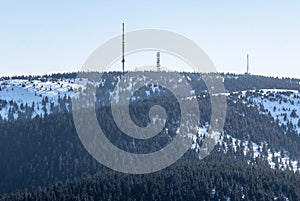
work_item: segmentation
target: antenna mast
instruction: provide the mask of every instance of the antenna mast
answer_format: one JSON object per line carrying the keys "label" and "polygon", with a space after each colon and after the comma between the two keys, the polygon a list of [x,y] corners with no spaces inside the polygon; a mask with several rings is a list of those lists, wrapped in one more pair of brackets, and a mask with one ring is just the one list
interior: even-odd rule
{"label": "antenna mast", "polygon": [[122,64],[122,69],[124,75],[125,65],[125,61],[124,52],[125,48],[124,33],[124,23],[122,23],[122,62],[121,60]]}
{"label": "antenna mast", "polygon": [[156,57],[157,55],[157,70],[159,73],[160,69],[160,52],[157,52]]}
{"label": "antenna mast", "polygon": [[246,70],[246,74],[249,74],[249,54],[247,54],[247,63]]}

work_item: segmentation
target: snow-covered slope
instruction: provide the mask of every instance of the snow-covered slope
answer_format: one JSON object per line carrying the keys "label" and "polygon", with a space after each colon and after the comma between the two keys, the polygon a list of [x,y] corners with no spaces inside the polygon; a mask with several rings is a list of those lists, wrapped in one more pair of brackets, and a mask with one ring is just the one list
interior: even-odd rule
{"label": "snow-covered slope", "polygon": [[[236,92],[226,95],[236,103],[240,101],[248,107],[256,107],[261,115],[268,115],[272,117],[274,122],[287,131],[290,130],[300,135],[300,92],[296,90],[272,89],[264,89],[260,90],[253,90]],[[233,137],[227,134],[228,135],[222,135],[219,141],[219,145],[224,148],[222,149],[225,153],[229,150],[235,153],[242,152],[244,156],[249,158],[249,163],[253,163],[257,159],[266,160],[271,168],[282,169],[286,169],[294,171],[300,171],[299,160],[291,159],[289,152],[283,149],[276,150],[271,151],[269,144],[265,141],[255,143],[250,140],[241,140]],[[286,134],[284,131],[282,135]]]}
{"label": "snow-covered slope", "polygon": [[266,114],[270,114],[280,125],[284,125],[288,128],[289,127],[295,130],[299,136],[300,132],[300,92],[295,90],[285,90],[265,89],[258,92],[250,92],[244,93],[247,97],[250,103],[256,104],[262,113]]}
{"label": "snow-covered slope", "polygon": [[16,118],[21,114],[25,114],[34,117],[37,115],[43,116],[45,112],[50,113],[54,110],[59,110],[59,99],[65,99],[71,96],[75,93],[83,88],[87,82],[86,80],[81,80],[61,79],[59,80],[42,78],[35,80],[9,79],[0,81],[0,114],[3,119],[7,119],[11,117]]}
{"label": "snow-covered slope", "polygon": [[[232,135],[221,133],[219,139],[217,143],[218,147],[218,151],[225,154],[230,153],[237,154],[246,158],[248,164],[255,164],[259,160],[265,161],[269,166],[272,169],[288,170],[296,172],[296,171],[300,171],[300,164],[298,160],[294,160],[289,157],[289,153],[285,150],[275,151],[271,151],[267,142],[262,142],[258,144],[254,142],[246,140],[242,140],[231,136]],[[199,142],[201,143],[204,137],[208,135],[209,124],[207,123],[205,126],[194,129],[194,133],[187,134],[193,141],[193,145],[192,143],[191,149],[199,153],[200,147]]]}

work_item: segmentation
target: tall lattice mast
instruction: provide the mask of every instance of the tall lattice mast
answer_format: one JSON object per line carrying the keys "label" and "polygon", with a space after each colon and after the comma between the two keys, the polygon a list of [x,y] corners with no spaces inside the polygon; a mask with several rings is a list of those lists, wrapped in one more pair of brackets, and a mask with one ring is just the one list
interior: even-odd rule
{"label": "tall lattice mast", "polygon": [[124,23],[122,23],[122,62],[121,60],[122,64],[122,69],[124,75],[125,67],[125,56],[124,55],[125,47],[124,32]]}

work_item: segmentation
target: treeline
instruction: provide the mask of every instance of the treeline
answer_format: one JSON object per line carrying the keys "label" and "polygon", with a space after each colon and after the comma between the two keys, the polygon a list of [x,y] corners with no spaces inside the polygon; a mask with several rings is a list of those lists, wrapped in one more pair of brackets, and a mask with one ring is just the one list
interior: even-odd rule
{"label": "treeline", "polygon": [[[203,76],[209,76],[217,78],[223,78],[224,84],[226,91],[231,92],[245,90],[268,89],[291,89],[300,90],[300,80],[293,78],[287,78],[269,77],[265,76],[244,74],[220,73],[213,73],[205,74],[197,73],[179,72],[182,74],[191,78],[190,83],[193,86],[197,86],[197,89],[203,90],[207,89],[202,79]],[[39,75],[34,76],[28,75],[30,76],[21,75],[23,76],[2,77],[0,80],[15,79],[26,79],[31,80],[42,79],[53,79],[57,80],[62,79],[75,79],[76,77],[87,78],[94,81],[99,81],[101,73],[97,72],[74,72],[70,73],[54,73],[52,74],[39,76]],[[123,74],[120,72],[111,72],[107,73],[104,73],[104,77],[107,74],[112,77],[119,77]],[[162,77],[172,77],[172,72],[159,72]],[[139,75],[143,75],[143,72],[130,72],[133,74]],[[158,73],[158,72],[151,72],[154,73]]]}

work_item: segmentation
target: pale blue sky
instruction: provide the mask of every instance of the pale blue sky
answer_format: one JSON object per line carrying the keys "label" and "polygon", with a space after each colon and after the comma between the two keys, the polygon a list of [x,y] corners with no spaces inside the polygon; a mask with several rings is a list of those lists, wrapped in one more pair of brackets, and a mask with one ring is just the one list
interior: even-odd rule
{"label": "pale blue sky", "polygon": [[254,74],[300,77],[300,1],[295,0],[279,1],[274,0],[258,1],[205,1],[194,0],[181,1],[161,0],[143,1],[139,0],[117,1],[60,1],[56,0],[48,1],[7,1],[0,0],[0,75],[29,74],[41,74],[55,72],[64,72],[77,71],[94,49],[109,39],[121,33],[121,22],[126,22],[126,31],[149,28],[163,29],[173,31],[188,37],[198,44],[210,57],[219,71],[226,72],[245,73],[246,53],[250,53],[251,63],[250,71]]}

